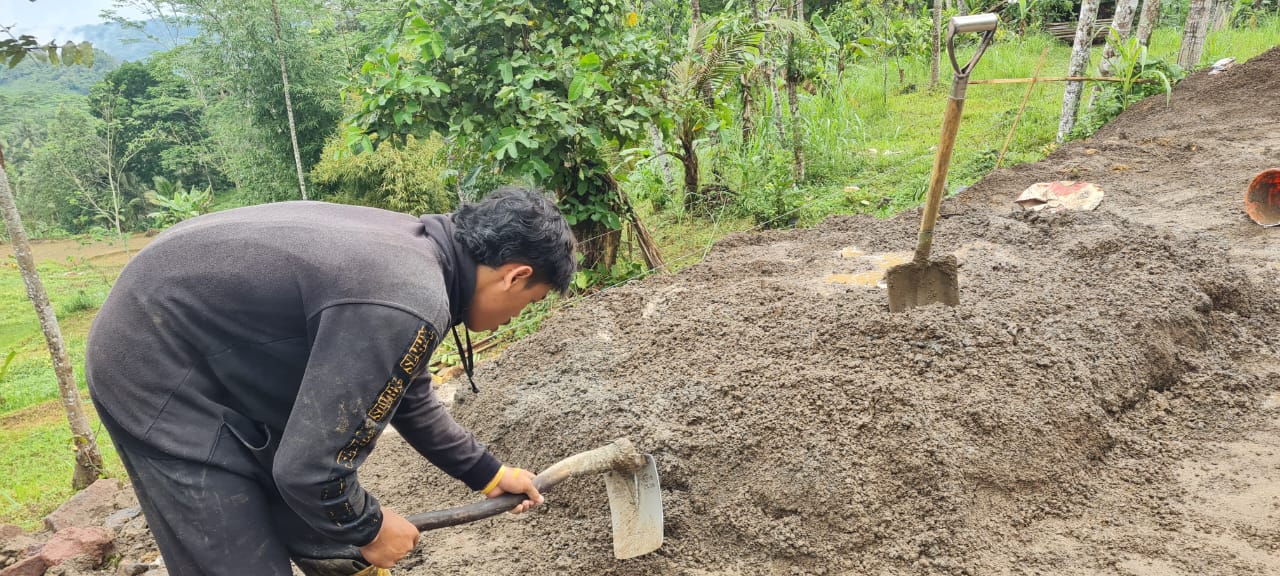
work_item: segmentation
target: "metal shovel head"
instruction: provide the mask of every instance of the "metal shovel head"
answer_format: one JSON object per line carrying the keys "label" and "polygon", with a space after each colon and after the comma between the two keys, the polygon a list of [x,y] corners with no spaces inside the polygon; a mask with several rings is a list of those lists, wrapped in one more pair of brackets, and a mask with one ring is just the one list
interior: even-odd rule
{"label": "metal shovel head", "polygon": [[919,306],[940,303],[950,306],[959,305],[958,266],[956,259],[952,255],[940,259],[921,261],[916,260],[890,268],[885,275],[888,292],[889,307],[891,312],[898,312]]}
{"label": "metal shovel head", "polygon": [[633,558],[656,550],[662,545],[664,536],[662,498],[656,466],[653,456],[645,454],[645,465],[633,473],[611,472],[604,476],[612,518],[612,529],[615,557],[619,559]]}

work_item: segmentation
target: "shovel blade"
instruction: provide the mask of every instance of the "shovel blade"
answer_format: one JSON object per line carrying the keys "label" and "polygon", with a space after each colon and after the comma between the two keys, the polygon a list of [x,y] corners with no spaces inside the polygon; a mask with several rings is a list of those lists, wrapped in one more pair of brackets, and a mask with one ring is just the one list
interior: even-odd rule
{"label": "shovel blade", "polygon": [[605,480],[612,519],[612,532],[616,559],[633,558],[656,550],[664,543],[662,497],[655,461],[651,455],[643,455],[646,464],[634,473],[611,472],[606,475]]}
{"label": "shovel blade", "polygon": [[890,312],[898,312],[915,307],[938,303],[950,306],[959,305],[958,265],[954,257],[948,256],[937,260],[908,262],[889,269],[885,276],[889,299]]}

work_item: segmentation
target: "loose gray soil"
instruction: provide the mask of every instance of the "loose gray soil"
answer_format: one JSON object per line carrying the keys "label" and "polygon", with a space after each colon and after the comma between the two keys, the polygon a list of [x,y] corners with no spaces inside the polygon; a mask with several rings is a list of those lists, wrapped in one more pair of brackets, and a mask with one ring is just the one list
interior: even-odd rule
{"label": "loose gray soil", "polygon": [[[891,219],[833,218],[817,228],[736,236],[720,242],[703,263],[678,275],[653,277],[588,299],[544,322],[542,329],[478,371],[482,395],[463,394],[455,415],[511,463],[537,468],[624,435],[656,456],[665,492],[667,543],[653,555],[623,562],[612,559],[604,484],[591,478],[564,485],[538,513],[427,533],[409,574],[645,574],[694,575],[811,574],[1280,574],[1280,230],[1259,228],[1243,215],[1243,192],[1257,172],[1280,164],[1280,49],[1220,75],[1195,75],[1177,87],[1169,108],[1162,97],[1144,101],[1089,140],[1067,144],[1042,162],[999,171],[945,204],[935,252],[959,257],[962,305],[888,314],[884,289],[862,280],[913,247],[917,213]],[[450,506],[471,498],[395,439],[387,438],[364,474],[386,504],[406,511]],[[1024,215],[1011,200],[1034,181],[1082,179],[1100,184],[1108,195],[1095,213]]]}
{"label": "loose gray soil", "polygon": [[[865,280],[913,247],[918,213],[887,220],[838,216],[815,228],[734,236],[719,243],[702,264],[595,295],[549,318],[540,331],[478,369],[479,397],[461,391],[454,414],[509,463],[536,468],[625,436],[657,458],[665,498],[667,542],[657,553],[623,562],[612,559],[604,483],[593,478],[566,483],[536,512],[427,533],[401,574],[791,575],[796,574],[1280,574],[1280,230],[1257,227],[1243,213],[1244,190],[1254,175],[1280,161],[1280,49],[1219,75],[1198,74],[1178,86],[1167,108],[1162,97],[1143,102],[1088,140],[1065,145],[1042,162],[998,171],[944,205],[934,254],[954,254],[960,261],[961,305],[889,314],[884,290]],[[475,498],[392,437],[385,437],[360,476],[385,504],[404,513],[451,506]],[[1023,214],[1011,200],[1030,183],[1060,179],[1095,181],[1108,195],[1095,213]]]}

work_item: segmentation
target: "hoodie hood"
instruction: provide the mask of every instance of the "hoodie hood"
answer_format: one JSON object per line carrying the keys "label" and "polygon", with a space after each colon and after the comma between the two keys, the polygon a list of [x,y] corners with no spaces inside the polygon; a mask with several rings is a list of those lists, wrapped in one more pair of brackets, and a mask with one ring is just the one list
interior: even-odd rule
{"label": "hoodie hood", "polygon": [[476,282],[476,264],[466,249],[458,243],[454,236],[455,228],[449,215],[421,215],[421,219],[428,239],[434,243],[440,256],[440,264],[447,288],[450,311],[450,328],[463,323],[475,292]]}

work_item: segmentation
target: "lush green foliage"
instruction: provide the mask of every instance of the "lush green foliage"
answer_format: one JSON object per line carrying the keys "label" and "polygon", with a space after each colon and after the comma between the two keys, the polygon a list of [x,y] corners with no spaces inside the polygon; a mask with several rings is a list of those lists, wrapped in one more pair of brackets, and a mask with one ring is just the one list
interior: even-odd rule
{"label": "lush green foliage", "polygon": [[1182,79],[1185,74],[1176,64],[1169,60],[1152,58],[1147,47],[1139,44],[1136,38],[1122,39],[1112,30],[1107,41],[1115,50],[1117,55],[1111,67],[1113,76],[1120,78],[1121,82],[1108,84],[1102,87],[1092,104],[1076,125],[1071,136],[1077,138],[1088,136],[1107,123],[1130,105],[1149,96],[1160,94],[1168,95],[1172,89],[1172,84]]}
{"label": "lush green foliage", "polygon": [[159,228],[166,228],[186,219],[198,216],[208,211],[213,199],[211,188],[200,190],[193,186],[185,190],[181,181],[171,182],[157,175],[154,179],[155,188],[144,195],[148,203],[159,209],[146,214]]}
{"label": "lush green foliage", "polygon": [[279,58],[282,54],[286,63],[303,167],[307,171],[319,161],[326,138],[333,133],[342,111],[336,96],[336,82],[346,64],[346,51],[338,47],[342,35],[337,28],[338,22],[321,1],[289,0],[279,2],[282,24],[282,42],[276,42],[270,3],[241,0],[173,0],[174,10],[192,17],[201,32],[184,45],[174,49],[175,68],[194,81],[208,103],[208,129],[220,148],[226,174],[241,188],[247,188],[258,201],[299,199],[298,189],[285,106]]}
{"label": "lush green foliage", "polygon": [[360,154],[345,153],[345,143],[339,138],[333,138],[325,150],[323,159],[312,170],[311,177],[322,198],[336,202],[373,206],[412,214],[445,213],[453,210],[457,197],[448,190],[446,169],[447,161],[445,150],[438,137],[418,138],[409,136],[402,147],[383,146],[372,152]]}
{"label": "lush green foliage", "polygon": [[644,128],[658,107],[657,81],[664,68],[665,43],[637,25],[640,17],[620,1],[527,3],[516,0],[473,0],[454,2],[415,0],[399,36],[388,39],[368,54],[350,90],[358,110],[350,117],[349,145],[355,150],[369,150],[381,143],[402,142],[408,136],[424,137],[435,131],[477,152],[480,164],[516,177],[528,177],[557,192],[566,218],[580,230],[621,228],[620,204],[605,156],[646,137]]}

